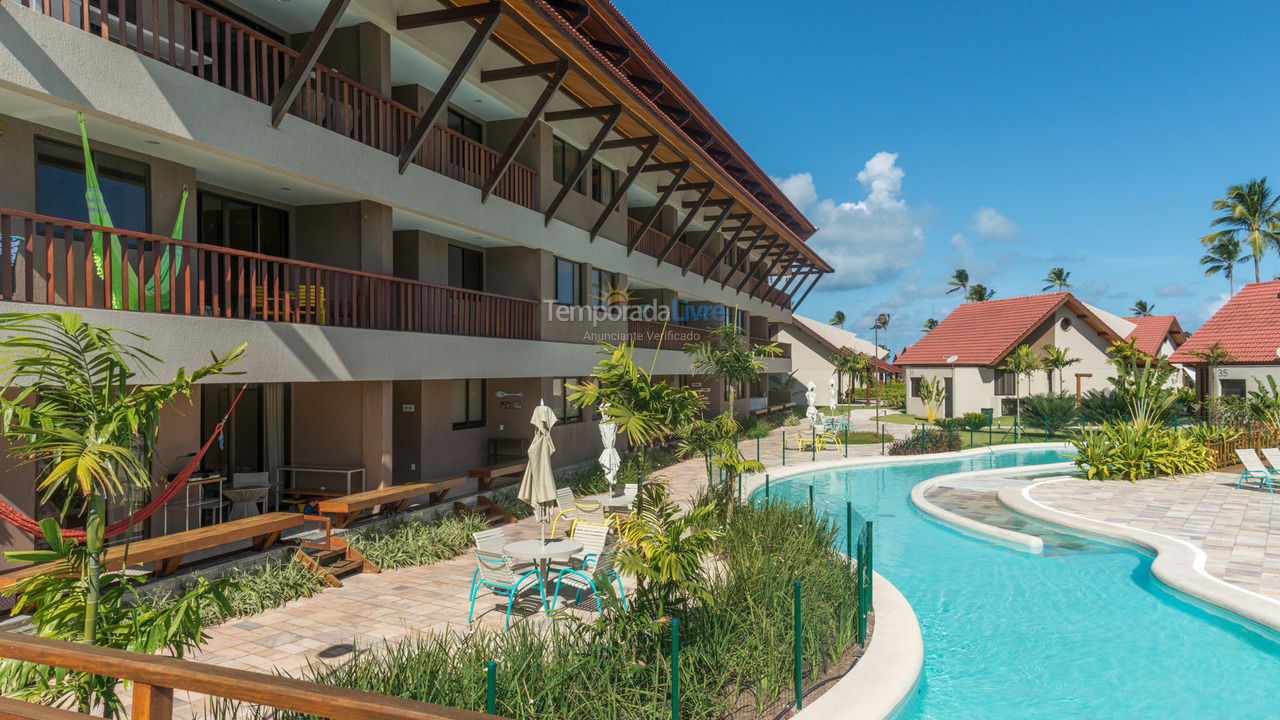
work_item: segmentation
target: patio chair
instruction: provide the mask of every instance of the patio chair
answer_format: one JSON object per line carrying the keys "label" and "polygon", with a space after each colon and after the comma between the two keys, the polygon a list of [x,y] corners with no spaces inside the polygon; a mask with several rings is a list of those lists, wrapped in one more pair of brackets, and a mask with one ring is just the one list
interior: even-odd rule
{"label": "patio chair", "polygon": [[583,544],[583,550],[570,558],[569,569],[579,569],[603,552],[608,541],[609,535],[609,529],[606,525],[585,524],[578,527],[573,538]]}
{"label": "patio chair", "polygon": [[795,434],[796,440],[796,444],[798,452],[807,452],[816,444],[816,435],[808,437],[805,437],[803,433],[798,432]]}
{"label": "patio chair", "polygon": [[476,549],[485,552],[495,554],[502,554],[505,546],[509,542],[505,528],[501,527],[478,532],[472,534],[475,542]]}
{"label": "patio chair", "polygon": [[1260,490],[1264,485],[1270,492],[1274,492],[1272,481],[1275,471],[1269,470],[1258,455],[1256,451],[1251,448],[1234,450],[1237,456],[1245,468],[1237,481],[1237,488],[1240,488],[1242,483],[1248,480],[1254,482]]}
{"label": "patio chair", "polygon": [[558,512],[553,521],[551,533],[554,538],[558,523],[563,516],[570,525],[569,534],[571,534],[572,523],[577,514],[577,509],[574,499],[573,491],[569,488],[565,487],[556,489],[556,504]]}
{"label": "patio chair", "polygon": [[[1280,475],[1280,448],[1263,448],[1261,452],[1266,461],[1270,464],[1271,468],[1270,474],[1272,479]],[[1274,490],[1269,482],[1268,489],[1274,493]]]}
{"label": "patio chair", "polygon": [[504,630],[508,628],[512,608],[526,580],[533,577],[542,601],[542,607],[547,607],[547,601],[541,576],[536,568],[518,576],[509,556],[498,553],[485,552],[477,549],[472,551],[477,561],[477,567],[473,574],[469,600],[468,625],[472,622],[476,600],[481,587],[486,587],[496,595],[505,595],[507,599],[507,608],[504,620]]}
{"label": "patio chair", "polygon": [[606,529],[614,522],[611,517],[607,517],[603,506],[597,503],[579,503],[575,501],[576,515],[569,529],[569,537],[575,537],[580,527],[587,526],[598,526]]}
{"label": "patio chair", "polygon": [[614,557],[617,544],[611,544],[600,553],[586,560],[580,568],[564,568],[558,573],[556,585],[553,593],[551,610],[554,611],[559,599],[562,585],[566,585],[576,590],[574,604],[580,602],[583,591],[587,589],[596,600],[596,611],[602,614],[603,608],[599,600],[599,588],[601,583],[616,583],[624,611],[628,608],[624,589],[614,565]]}
{"label": "patio chair", "polygon": [[324,285],[298,285],[296,309],[299,314],[310,314],[319,325],[327,325],[327,311]]}

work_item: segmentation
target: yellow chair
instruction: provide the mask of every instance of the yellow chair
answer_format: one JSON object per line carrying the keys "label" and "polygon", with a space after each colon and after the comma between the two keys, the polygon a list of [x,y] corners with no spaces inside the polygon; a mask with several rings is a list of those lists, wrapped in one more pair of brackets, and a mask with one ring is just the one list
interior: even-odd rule
{"label": "yellow chair", "polygon": [[806,438],[803,433],[798,432],[795,434],[796,440],[797,450],[801,452],[806,452],[814,447],[815,441],[812,436]]}
{"label": "yellow chair", "polygon": [[297,295],[297,308],[299,313],[306,312],[312,312],[319,325],[327,324],[326,311],[325,290],[323,286],[315,285],[299,285]]}
{"label": "yellow chair", "polygon": [[267,297],[266,287],[258,284],[255,289],[253,309],[261,318],[269,320],[273,319],[286,320],[290,317],[290,307],[291,293],[285,292],[282,299],[274,299],[269,302],[272,307],[268,306],[269,301]]}

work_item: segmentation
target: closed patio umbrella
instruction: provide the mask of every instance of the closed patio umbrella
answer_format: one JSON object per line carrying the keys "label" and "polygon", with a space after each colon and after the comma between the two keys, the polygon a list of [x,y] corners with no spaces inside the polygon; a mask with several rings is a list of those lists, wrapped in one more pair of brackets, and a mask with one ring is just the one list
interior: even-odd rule
{"label": "closed patio umbrella", "polygon": [[550,458],[556,449],[549,432],[558,420],[551,409],[540,402],[533,414],[530,421],[534,428],[534,436],[529,445],[528,455],[529,459],[517,494],[518,499],[530,505],[534,510],[538,522],[542,524],[545,539],[545,526],[551,519],[553,505],[555,501],[555,482]]}
{"label": "closed patio umbrella", "polygon": [[818,418],[818,412],[816,406],[816,400],[817,390],[814,382],[810,381],[807,386],[805,397],[807,405],[805,416],[811,423],[816,422]]}
{"label": "closed patio umbrella", "polygon": [[[603,448],[598,461],[605,474],[608,484],[613,487],[621,462],[621,458],[615,447],[617,428],[612,422],[600,422],[599,427]],[[601,406],[602,414],[607,406]]]}

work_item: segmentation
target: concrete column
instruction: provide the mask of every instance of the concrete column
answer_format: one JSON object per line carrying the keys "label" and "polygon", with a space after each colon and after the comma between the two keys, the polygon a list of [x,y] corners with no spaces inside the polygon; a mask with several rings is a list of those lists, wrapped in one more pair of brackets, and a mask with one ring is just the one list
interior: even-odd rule
{"label": "concrete column", "polygon": [[382,274],[391,274],[393,267],[393,245],[392,214],[391,207],[370,201],[361,201],[359,205],[360,215],[360,246],[361,252],[360,269],[368,272]]}
{"label": "concrete column", "polygon": [[366,471],[366,487],[370,489],[388,486],[393,482],[393,420],[392,415],[393,383],[389,381],[373,381],[361,383],[361,409],[362,413],[361,434],[362,461]]}

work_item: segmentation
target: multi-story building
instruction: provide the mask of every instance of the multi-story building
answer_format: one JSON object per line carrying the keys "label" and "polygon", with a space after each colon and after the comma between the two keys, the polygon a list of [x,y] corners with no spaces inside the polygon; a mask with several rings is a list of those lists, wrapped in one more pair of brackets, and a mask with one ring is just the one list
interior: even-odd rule
{"label": "multi-story building", "polygon": [[[192,404],[165,414],[155,469],[158,484],[186,463],[243,383],[250,383],[224,437],[203,460],[213,476],[267,472],[277,482],[284,466],[362,468],[365,488],[456,475],[518,450],[534,406],[545,401],[562,417],[554,432],[557,466],[588,460],[601,450],[594,421],[566,402],[564,386],[589,373],[599,357],[596,342],[632,340],[656,373],[707,389],[711,412],[722,409],[724,389],[691,377],[681,347],[725,320],[739,323],[753,340],[771,341],[829,266],[804,242],[815,230],[607,0],[499,0],[495,2],[320,0],[21,0],[0,4],[0,307],[6,311],[71,310],[94,322],[147,335],[161,377],[249,341],[240,376],[201,387]],[[92,155],[124,258],[100,271],[89,255],[84,162],[76,114],[85,114]],[[150,521],[152,535],[209,521],[212,511],[199,497]],[[27,513],[38,514],[30,468],[7,472],[0,494]],[[739,411],[767,403],[767,382],[747,389]],[[786,353],[768,361],[771,373],[790,370]],[[3,535],[0,548],[21,546],[24,539]],[[574,308],[612,306],[594,316]]]}

